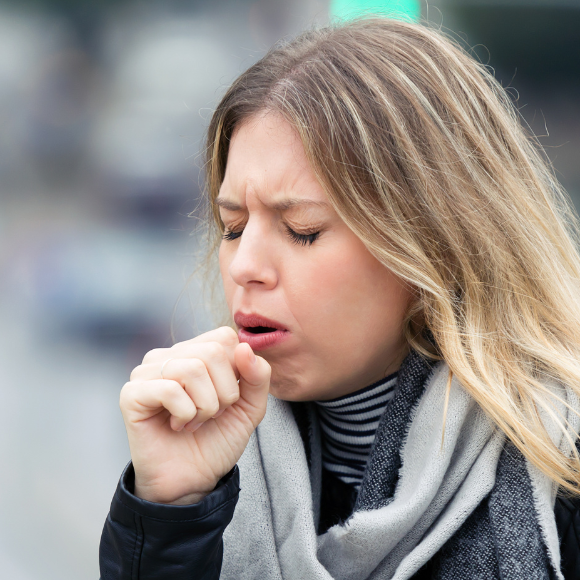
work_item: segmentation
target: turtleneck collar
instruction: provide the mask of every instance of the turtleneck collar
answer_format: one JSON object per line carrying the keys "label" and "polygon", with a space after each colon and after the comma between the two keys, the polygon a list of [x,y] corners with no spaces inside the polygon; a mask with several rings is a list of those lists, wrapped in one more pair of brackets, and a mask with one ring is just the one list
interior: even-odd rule
{"label": "turtleneck collar", "polygon": [[317,401],[316,406],[321,425],[323,466],[346,483],[354,486],[357,490],[360,486],[380,418],[386,406],[395,394],[398,373],[394,373],[362,389],[329,401]]}

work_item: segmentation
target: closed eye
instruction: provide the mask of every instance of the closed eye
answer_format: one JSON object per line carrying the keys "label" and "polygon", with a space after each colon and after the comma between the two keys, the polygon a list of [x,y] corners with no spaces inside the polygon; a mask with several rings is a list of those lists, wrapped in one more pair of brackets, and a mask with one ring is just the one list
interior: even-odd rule
{"label": "closed eye", "polygon": [[297,244],[302,245],[312,245],[316,240],[320,234],[320,231],[308,234],[299,234],[287,226],[286,227],[287,233],[292,241]]}
{"label": "closed eye", "polygon": [[226,230],[222,235],[222,239],[229,241],[232,241],[236,239],[242,235],[243,230],[238,231],[240,232],[235,232],[230,230]]}
{"label": "closed eye", "polygon": [[[300,234],[291,229],[290,227],[286,226],[286,231],[291,241],[299,245],[312,245],[317,239],[321,232],[320,231],[307,234]],[[226,230],[221,238],[227,241],[232,241],[240,237],[243,233],[243,229],[238,231]]]}

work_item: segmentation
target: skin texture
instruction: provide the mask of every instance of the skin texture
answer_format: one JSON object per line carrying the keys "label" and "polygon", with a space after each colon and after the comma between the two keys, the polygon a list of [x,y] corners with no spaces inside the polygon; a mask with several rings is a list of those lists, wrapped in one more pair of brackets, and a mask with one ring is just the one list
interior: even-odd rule
{"label": "skin texture", "polygon": [[[397,277],[377,261],[335,212],[308,164],[300,140],[290,125],[274,114],[260,115],[241,125],[232,138],[224,182],[218,197],[222,219],[229,238],[222,241],[219,259],[227,301],[232,313],[257,314],[281,323],[289,332],[284,342],[255,352],[229,327],[221,327],[179,344],[148,352],[121,391],[120,404],[127,431],[135,476],[135,494],[147,501],[181,505],[199,502],[238,461],[252,433],[265,415],[268,393],[287,400],[325,400],[353,392],[397,370],[407,351],[401,326],[410,296],[409,289]],[[310,202],[283,208],[279,204],[298,198]],[[298,244],[287,229],[306,237]]]}
{"label": "skin texture", "polygon": [[[291,126],[278,115],[267,113],[251,119],[238,128],[231,141],[225,177],[218,198],[218,204],[225,200],[230,208],[220,207],[220,214],[227,231],[243,234],[235,239],[222,241],[219,255],[221,274],[230,312],[256,313],[279,322],[292,333],[288,341],[259,352],[272,367],[270,392],[278,398],[295,401],[331,399],[357,390],[397,370],[407,351],[402,331],[403,320],[410,297],[409,287],[373,257],[360,240],[346,225],[332,207],[308,163],[299,136]],[[312,244],[297,244],[288,234],[287,227],[300,234],[320,233]],[[271,206],[292,198],[300,198],[314,203],[281,210]],[[232,212],[232,204],[236,204],[240,209]]]}

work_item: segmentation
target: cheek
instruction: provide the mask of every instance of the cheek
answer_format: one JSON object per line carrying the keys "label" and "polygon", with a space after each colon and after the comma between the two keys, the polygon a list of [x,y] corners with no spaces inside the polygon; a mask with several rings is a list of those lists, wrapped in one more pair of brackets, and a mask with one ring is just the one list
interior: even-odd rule
{"label": "cheek", "polygon": [[379,263],[361,244],[346,244],[324,254],[321,259],[305,263],[297,270],[292,293],[296,300],[296,314],[304,331],[324,343],[326,337],[336,345],[337,340],[346,344],[355,342],[362,345],[379,337],[385,337],[385,333],[392,335],[392,340],[398,340],[410,295],[409,291],[399,278]]}

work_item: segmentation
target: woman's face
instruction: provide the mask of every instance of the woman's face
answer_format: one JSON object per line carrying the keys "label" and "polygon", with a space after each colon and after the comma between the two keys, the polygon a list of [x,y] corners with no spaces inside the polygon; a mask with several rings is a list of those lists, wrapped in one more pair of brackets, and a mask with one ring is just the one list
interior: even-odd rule
{"label": "woman's face", "polygon": [[360,240],[346,225],[332,207],[308,163],[299,136],[290,124],[277,115],[270,113],[254,117],[240,126],[231,139],[225,176],[217,201],[226,231],[219,252],[220,268],[227,301],[239,331],[240,340],[249,343],[272,367],[271,393],[280,399],[298,401],[331,399],[357,390],[397,370],[407,352],[402,325],[410,294],[409,287],[372,256]]}

